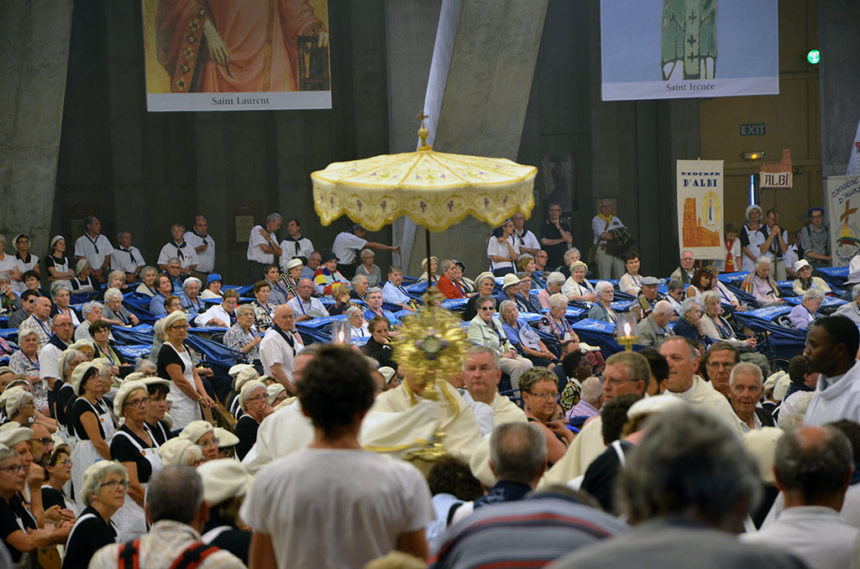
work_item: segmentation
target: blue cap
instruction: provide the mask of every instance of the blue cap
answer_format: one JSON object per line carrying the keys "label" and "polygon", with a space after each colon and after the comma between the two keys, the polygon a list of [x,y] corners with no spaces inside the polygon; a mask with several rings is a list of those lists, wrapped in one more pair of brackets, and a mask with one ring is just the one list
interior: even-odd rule
{"label": "blue cap", "polygon": [[210,284],[215,281],[223,282],[223,280],[220,274],[216,273],[210,273],[207,277],[207,285]]}
{"label": "blue cap", "polygon": [[808,210],[808,216],[811,217],[813,213],[817,211],[821,213],[823,216],[824,212],[823,208],[818,206],[814,206]]}

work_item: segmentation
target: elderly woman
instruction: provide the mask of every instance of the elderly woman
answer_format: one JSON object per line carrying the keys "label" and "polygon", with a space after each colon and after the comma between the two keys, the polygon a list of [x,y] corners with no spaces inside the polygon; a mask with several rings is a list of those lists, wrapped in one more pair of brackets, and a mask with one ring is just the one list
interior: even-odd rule
{"label": "elderly woman", "polygon": [[561,293],[565,278],[562,272],[550,272],[546,279],[546,287],[538,293],[538,300],[542,308],[545,309],[549,308],[549,299],[551,295]]}
{"label": "elderly woman", "polygon": [[789,319],[794,329],[799,330],[806,330],[815,317],[823,302],[825,292],[818,288],[809,288],[803,294],[801,303],[793,308],[789,314]]}
{"label": "elderly woman", "polygon": [[617,316],[611,306],[614,296],[614,290],[611,283],[607,281],[598,281],[594,288],[597,301],[591,307],[586,316],[590,319],[599,320],[614,324],[617,320]]}
{"label": "elderly woman", "polygon": [[816,288],[825,293],[832,292],[830,288],[822,278],[816,276],[812,276],[812,267],[806,259],[801,259],[794,263],[793,268],[797,276],[792,285],[792,290],[796,295],[801,296],[806,291],[812,288]]}
{"label": "elderly woman", "polygon": [[75,310],[70,307],[70,302],[71,289],[68,282],[58,281],[51,285],[50,291],[54,304],[51,317],[61,314],[69,316],[74,327],[78,327],[81,321]]}
{"label": "elderly woman", "polygon": [[36,409],[32,393],[25,388],[22,384],[7,388],[0,397],[3,404],[3,411],[8,422],[17,422],[21,426],[28,427],[34,420]]}
{"label": "elderly woman", "polygon": [[22,302],[18,294],[13,289],[11,285],[11,279],[8,273],[4,272],[0,272],[0,313],[4,313],[10,315],[22,307]]}
{"label": "elderly woman", "polygon": [[103,317],[109,320],[116,320],[125,326],[135,326],[139,324],[139,319],[122,305],[123,299],[123,293],[117,288],[107,288],[104,294],[104,303],[105,307],[103,311]]}
{"label": "elderly woman", "polygon": [[141,380],[146,384],[148,396],[147,413],[145,421],[148,430],[156,444],[161,445],[172,437],[170,426],[166,417],[168,406],[167,397],[170,391],[170,383],[160,378],[154,377],[148,377]]}
{"label": "elderly woman", "polygon": [[490,261],[490,266],[494,276],[501,277],[506,274],[515,272],[514,265],[519,256],[519,244],[512,238],[514,231],[514,226],[511,219],[506,219],[502,226],[495,229],[489,239],[487,249],[487,256]]}
{"label": "elderly woman", "polygon": [[203,482],[204,499],[209,505],[209,519],[203,528],[201,540],[205,543],[226,550],[232,553],[246,564],[248,563],[252,532],[247,530],[245,524],[241,522],[238,514],[251,481],[251,477],[237,461],[228,459],[219,459],[202,464],[198,470]]}
{"label": "elderly woman", "polygon": [[375,257],[375,253],[372,249],[366,248],[360,252],[361,265],[358,266],[355,273],[357,275],[363,275],[367,277],[369,286],[372,287],[378,286],[383,283],[383,279],[380,267],[374,264]]}
{"label": "elderly woman", "polygon": [[237,360],[253,364],[260,361],[259,348],[258,346],[262,339],[262,335],[260,335],[254,325],[255,317],[255,309],[249,305],[241,305],[236,308],[236,324],[232,325],[225,334],[222,341],[228,347],[232,350],[239,353],[237,356]]}
{"label": "elderly woman", "polygon": [[72,428],[70,433],[78,438],[72,453],[72,483],[76,491],[76,500],[79,510],[83,508],[83,498],[85,494],[80,491],[86,469],[100,460],[111,460],[109,444],[114,432],[113,424],[109,409],[102,407],[99,401],[103,392],[102,378],[99,367],[88,361],[78,365],[72,374],[72,385],[77,398],[72,405],[69,415],[69,422]]}
{"label": "elderly woman", "polygon": [[561,292],[567,297],[569,301],[588,302],[595,302],[597,298],[593,287],[586,278],[588,268],[587,264],[579,260],[571,262],[570,269],[571,276],[565,281]]}
{"label": "elderly woman", "polygon": [[[434,283],[438,281],[438,277],[437,272],[439,261],[436,256],[430,256],[430,272],[432,280]],[[427,282],[427,262],[428,262],[427,258],[423,258],[421,264],[421,274],[417,282]]]}
{"label": "elderly woman", "polygon": [[164,466],[170,465],[187,466],[194,468],[203,463],[203,452],[200,446],[186,439],[177,437],[168,441],[157,450]]}
{"label": "elderly woman", "polygon": [[[117,542],[118,532],[111,520],[128,500],[129,476],[123,465],[112,461],[103,461],[90,466],[85,473],[81,490],[86,507],[78,518],[70,534],[66,547],[63,568],[67,569],[87,567],[95,552],[105,546]],[[119,534],[120,541],[123,535]]]}
{"label": "elderly woman", "polygon": [[114,288],[120,290],[120,292],[128,292],[128,287],[125,272],[118,270],[113,270],[108,274],[107,281],[107,288]]}
{"label": "elderly woman", "polygon": [[70,268],[70,263],[69,258],[66,254],[66,242],[63,236],[57,235],[51,239],[50,246],[50,252],[44,259],[49,282],[53,282],[63,280],[67,281],[75,277],[75,271]]}
{"label": "elderly woman", "polygon": [[[9,361],[9,365],[15,373],[23,375],[31,385],[41,381],[39,375],[40,368],[38,356],[39,344],[38,335],[34,328],[24,328],[19,332],[18,343],[20,349],[11,356]],[[39,402],[43,404],[46,402]]]}
{"label": "elderly woman", "polygon": [[251,380],[243,385],[238,396],[239,404],[243,412],[236,423],[235,434],[240,439],[236,450],[238,457],[241,461],[254,445],[256,441],[258,428],[263,419],[273,412],[273,408],[269,405],[268,392],[266,386],[258,380]]}
{"label": "elderly woman", "polygon": [[346,319],[350,326],[350,338],[355,339],[360,338],[369,337],[370,333],[362,312],[360,308],[353,306],[349,308],[345,312]]}
{"label": "elderly woman", "polygon": [[478,315],[471,320],[467,334],[469,341],[491,349],[499,355],[499,366],[502,371],[510,376],[512,388],[519,389],[519,380],[523,373],[532,367],[532,362],[518,354],[515,347],[507,340],[501,322],[493,316],[496,304],[496,299],[489,296],[481,296],[477,301]]}
{"label": "elderly woman", "polygon": [[201,448],[203,461],[207,461],[216,459],[218,454],[218,442],[215,436],[213,425],[207,421],[199,420],[195,420],[186,425],[179,434],[177,438],[184,439],[195,444]]}
{"label": "elderly woman", "polygon": [[697,340],[706,346],[714,341],[705,334],[702,324],[702,310],[699,298],[690,298],[684,300],[681,306],[681,313],[680,317],[676,322],[673,331],[676,336],[684,337],[692,341]]}
{"label": "elderly woman", "polygon": [[98,287],[96,282],[92,277],[92,270],[86,259],[79,259],[75,267],[76,276],[70,280],[72,291],[79,294],[94,292]]}
{"label": "elderly woman", "polygon": [[476,303],[479,298],[483,296],[492,296],[495,286],[495,279],[493,274],[489,272],[483,272],[476,277],[475,284],[477,294],[472,296],[467,302],[462,315],[463,321],[471,321],[478,313]]}
{"label": "elderly woman", "polygon": [[524,410],[528,421],[540,428],[546,437],[548,467],[560,460],[564,455],[569,444],[573,441],[574,435],[561,421],[552,421],[551,419],[555,411],[559,394],[556,375],[545,368],[536,367],[523,374],[520,385],[523,401]]}
{"label": "elderly woman", "polygon": [[723,311],[719,294],[713,291],[707,291],[701,295],[701,301],[703,305],[703,314],[701,318],[701,323],[702,329],[706,336],[712,341],[726,341],[741,346],[745,346],[751,349],[755,347],[756,341],[753,336],[745,340],[740,340],[736,335],[730,324],[722,317]]}
{"label": "elderly woman", "polygon": [[276,306],[269,301],[271,287],[264,279],[255,283],[253,290],[255,300],[251,305],[254,312],[254,323],[258,331],[263,333],[271,327],[273,322],[272,318]]}
{"label": "elderly woman", "polygon": [[206,311],[207,305],[199,298],[199,294],[202,284],[198,278],[194,277],[188,277],[183,282],[182,288],[183,292],[180,298],[182,308],[190,318],[194,318],[201,313]]}
{"label": "elderly woman", "polygon": [[691,278],[690,283],[686,290],[685,296],[688,298],[698,297],[704,292],[711,289],[715,276],[710,267],[704,267],[696,270]]}
{"label": "elderly woman", "polygon": [[172,295],[173,287],[169,277],[166,275],[158,275],[155,280],[155,288],[156,292],[151,299],[149,306],[149,311],[156,316],[164,316],[167,312],[165,305],[167,297]]}
{"label": "elderly woman", "polygon": [[641,284],[642,278],[639,272],[641,264],[638,253],[632,252],[627,254],[625,261],[626,272],[622,276],[619,281],[619,290],[630,295],[634,296],[638,295],[641,290]]}
{"label": "elderly woman", "polygon": [[771,275],[772,269],[772,258],[763,255],[756,260],[754,270],[742,281],[742,289],[746,292],[754,296],[758,303],[762,306],[768,306],[782,302],[777,285]]}
{"label": "elderly woman", "polygon": [[368,325],[370,339],[361,348],[361,352],[365,355],[375,359],[382,365],[391,367],[396,369],[398,365],[392,358],[393,353],[389,337],[390,327],[389,320],[383,316],[374,316]]}
{"label": "elderly woman", "polygon": [[286,296],[288,299],[298,295],[298,284],[302,276],[303,264],[301,259],[294,258],[287,263],[284,274],[281,275],[280,280],[280,285],[283,287],[287,294]]}
{"label": "elderly woman", "polygon": [[155,267],[146,265],[142,268],[140,274],[141,281],[134,291],[138,293],[150,297],[156,296],[154,295],[158,293],[155,287],[155,282],[158,275],[157,269]]}
{"label": "elderly woman", "polygon": [[282,284],[280,270],[277,265],[267,265],[264,270],[264,282],[269,283],[270,290],[269,301],[276,306],[286,303],[293,294]]}
{"label": "elderly woman", "polygon": [[103,358],[109,361],[114,367],[114,375],[124,375],[131,371],[132,367],[119,353],[115,351],[110,342],[110,329],[108,323],[103,320],[97,320],[90,325],[89,332],[93,340],[95,358]]}
{"label": "elderly woman", "polygon": [[201,406],[212,407],[214,403],[205,390],[201,378],[194,366],[189,352],[184,343],[188,335],[188,319],[184,312],[176,311],[163,319],[162,325],[166,340],[159,350],[157,363],[158,376],[170,380],[170,397],[172,401],[171,414],[176,428],[180,429],[194,421],[202,418]]}
{"label": "elderly woman", "polygon": [[[0,445],[0,532],[3,536],[3,541],[16,567],[36,567],[35,561],[31,564],[28,560],[27,553],[35,557],[37,549],[64,543],[72,526],[68,522],[53,528],[38,529],[36,519],[25,503],[23,495],[28,468],[24,463],[25,459],[14,450],[4,445]],[[21,436],[25,436],[29,429],[21,429]]]}
{"label": "elderly woman", "polygon": [[212,306],[207,310],[197,316],[194,320],[197,326],[206,326],[228,328],[237,321],[236,310],[240,297],[238,291],[230,289],[225,291],[220,303]]}
{"label": "elderly woman", "polygon": [[[162,466],[157,451],[160,444],[146,422],[150,402],[148,383],[140,380],[132,381],[126,380],[121,386],[114,399],[114,411],[117,417],[124,418],[125,422],[117,431],[110,444],[111,455],[124,466],[128,473],[129,488],[124,504],[115,517],[120,542],[140,538],[147,530],[145,516],[143,508],[146,489],[150,479]],[[170,384],[165,380],[158,380],[165,388]],[[153,385],[154,380],[150,380],[149,385]]]}
{"label": "elderly woman", "polygon": [[537,366],[545,366],[551,369],[555,367],[556,355],[552,353],[540,339],[536,331],[530,325],[519,322],[519,312],[515,302],[506,300],[501,303],[499,311],[506,336],[510,343],[519,348],[523,354]]}
{"label": "elderly woman", "polygon": [[200,296],[201,299],[218,299],[222,298],[223,294],[222,288],[223,284],[221,275],[217,273],[211,273],[207,276],[205,289],[201,291]]}
{"label": "elderly woman", "polygon": [[72,462],[70,456],[70,447],[66,444],[59,444],[51,453],[44,467],[45,473],[45,480],[41,489],[42,503],[45,510],[55,506],[62,510],[75,511],[75,504],[65,493],[64,488],[71,478],[71,472]]}

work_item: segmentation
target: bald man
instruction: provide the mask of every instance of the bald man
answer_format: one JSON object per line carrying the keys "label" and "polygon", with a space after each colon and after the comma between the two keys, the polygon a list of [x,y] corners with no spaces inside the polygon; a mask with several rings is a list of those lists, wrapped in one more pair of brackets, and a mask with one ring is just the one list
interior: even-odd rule
{"label": "bald man", "polygon": [[293,376],[295,356],[304,348],[302,339],[295,327],[295,321],[293,309],[288,304],[282,304],[276,308],[272,326],[266,333],[259,346],[259,351],[265,374],[271,376],[284,386],[289,395],[297,394]]}

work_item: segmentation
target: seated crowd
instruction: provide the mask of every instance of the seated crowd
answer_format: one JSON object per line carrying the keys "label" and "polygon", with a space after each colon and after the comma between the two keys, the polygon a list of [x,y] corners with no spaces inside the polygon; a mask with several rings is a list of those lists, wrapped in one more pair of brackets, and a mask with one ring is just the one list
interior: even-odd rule
{"label": "seated crowd", "polygon": [[[175,224],[154,265],[148,265],[127,230],[119,232],[114,248],[96,217],[89,217],[70,257],[63,236],[54,236],[42,270],[24,235],[14,237],[15,257],[5,254],[6,239],[0,235],[0,355],[0,470],[0,566],[103,567],[360,567],[612,566],[633,563],[673,566],[752,564],[778,567],[850,567],[860,546],[860,481],[852,474],[860,449],[860,282],[843,284],[821,277],[815,257],[796,259],[790,283],[773,278],[780,262],[766,254],[776,237],[765,240],[749,270],[720,279],[720,270],[685,250],[668,280],[647,275],[636,252],[627,252],[620,280],[588,279],[590,268],[557,220],[560,267],[547,266],[549,256],[518,214],[488,238],[488,268],[469,280],[465,264],[455,259],[424,258],[421,275],[410,279],[397,264],[381,270],[374,251],[399,251],[399,247],[368,241],[360,224],[337,235],[330,251],[316,251],[296,219],[287,220],[280,240],[281,216],[272,213],[248,235],[248,273],[232,284],[215,271],[215,244],[204,216],[195,217],[192,231]],[[394,349],[398,335],[409,331],[411,316],[440,305],[461,319],[462,349],[450,375],[418,374]],[[803,354],[795,354],[785,371],[769,368],[767,333],[755,333],[740,315],[769,307],[788,334],[809,334]],[[700,560],[678,561],[679,536],[695,548]],[[629,324],[636,350],[624,351],[614,337]]]}

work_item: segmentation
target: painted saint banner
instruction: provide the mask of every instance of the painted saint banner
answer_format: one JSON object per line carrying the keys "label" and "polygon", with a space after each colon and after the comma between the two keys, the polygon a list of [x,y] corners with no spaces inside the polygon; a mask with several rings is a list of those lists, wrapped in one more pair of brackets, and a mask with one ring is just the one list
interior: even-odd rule
{"label": "painted saint banner", "polygon": [[723,161],[693,160],[678,160],[676,164],[677,180],[677,208],[679,235],[679,251],[689,249],[693,251],[697,259],[722,259],[725,255],[723,244],[723,202],[724,184]]}
{"label": "painted saint banner", "polygon": [[162,0],[142,0],[147,98],[148,111],[215,111],[305,109],[331,109],[328,6],[326,0],[244,0],[240,1]]}
{"label": "painted saint banner", "polygon": [[860,176],[833,176],[825,179],[825,189],[828,200],[827,210],[831,240],[832,266],[841,266],[848,265],[851,258],[860,252]]}
{"label": "painted saint banner", "polygon": [[604,101],[779,94],[778,43],[778,0],[611,0],[601,0],[601,16],[602,97]]}

